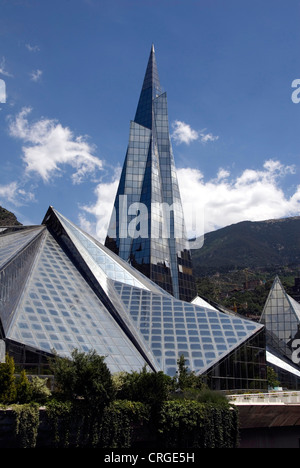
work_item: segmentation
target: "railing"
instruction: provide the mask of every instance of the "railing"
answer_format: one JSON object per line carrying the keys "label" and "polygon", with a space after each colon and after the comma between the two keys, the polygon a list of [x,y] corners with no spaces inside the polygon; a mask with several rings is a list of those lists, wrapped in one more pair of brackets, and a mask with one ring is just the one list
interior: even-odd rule
{"label": "railing", "polygon": [[300,405],[300,392],[296,391],[290,391],[285,392],[271,392],[267,393],[247,394],[243,394],[229,395],[228,398],[231,403],[237,405]]}

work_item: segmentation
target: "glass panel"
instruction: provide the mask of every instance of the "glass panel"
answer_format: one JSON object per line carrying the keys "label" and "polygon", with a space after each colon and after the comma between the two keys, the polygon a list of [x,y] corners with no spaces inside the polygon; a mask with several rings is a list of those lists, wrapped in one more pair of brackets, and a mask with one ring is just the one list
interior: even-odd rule
{"label": "glass panel", "polygon": [[[111,355],[114,361],[114,367],[123,370],[130,367],[135,370],[140,370],[145,362],[100,301],[50,234],[48,234],[38,262],[35,266],[17,309],[9,333],[9,338],[18,341],[18,336],[23,343],[48,352],[55,349],[69,355],[72,348],[85,349],[96,349],[103,356]],[[60,282],[61,289],[53,296],[52,291],[55,286],[54,279]],[[41,306],[37,308],[34,304],[32,297],[37,297]],[[39,291],[38,285],[43,285],[42,290],[49,294],[44,294]],[[49,275],[49,263],[51,266],[52,276]],[[57,306],[58,302],[65,308]],[[25,326],[29,331],[23,332]],[[40,312],[45,311],[46,317]],[[135,362],[134,368],[130,366]],[[67,332],[67,341],[65,337]]]}

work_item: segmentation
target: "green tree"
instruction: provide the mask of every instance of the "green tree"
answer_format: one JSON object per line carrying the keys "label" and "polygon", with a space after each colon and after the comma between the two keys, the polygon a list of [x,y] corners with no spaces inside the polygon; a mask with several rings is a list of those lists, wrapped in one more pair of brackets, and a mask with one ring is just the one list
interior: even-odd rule
{"label": "green tree", "polygon": [[196,376],[194,372],[189,371],[188,366],[186,366],[186,361],[184,355],[181,355],[177,361],[178,370],[177,373],[177,385],[176,383],[177,390],[183,391],[187,389],[195,389],[199,390],[203,388],[204,385],[200,376]]}
{"label": "green tree", "polygon": [[31,401],[32,395],[32,389],[31,384],[26,374],[25,370],[22,370],[19,377],[16,381],[16,400],[21,404],[27,403]]}
{"label": "green tree", "polygon": [[279,383],[277,375],[274,369],[268,366],[267,368],[267,372],[268,386],[271,388],[279,387],[280,385],[280,381]]}
{"label": "green tree", "polygon": [[16,398],[16,393],[15,370],[15,366],[14,359],[7,354],[6,353],[6,358],[5,363],[0,363],[0,401],[4,403],[11,403],[15,402]]}
{"label": "green tree", "polygon": [[102,409],[113,400],[115,393],[113,382],[110,371],[104,361],[105,357],[99,356],[94,350],[87,353],[80,352],[76,349],[72,352],[71,359],[63,358],[56,356],[52,362],[52,368],[54,375],[55,382],[57,390],[64,399],[72,401],[79,399],[84,399],[85,403],[96,409]]}
{"label": "green tree", "polygon": [[117,395],[118,398],[145,403],[153,407],[159,406],[162,401],[168,400],[169,395],[173,388],[172,379],[161,371],[159,372],[148,372],[146,366],[139,372],[126,373],[119,375],[122,381],[121,386],[119,383],[120,388]]}
{"label": "green tree", "polygon": [[40,403],[45,403],[46,400],[51,396],[51,392],[49,388],[48,389],[46,380],[37,376],[33,376],[31,380],[30,384],[32,395],[32,401]]}

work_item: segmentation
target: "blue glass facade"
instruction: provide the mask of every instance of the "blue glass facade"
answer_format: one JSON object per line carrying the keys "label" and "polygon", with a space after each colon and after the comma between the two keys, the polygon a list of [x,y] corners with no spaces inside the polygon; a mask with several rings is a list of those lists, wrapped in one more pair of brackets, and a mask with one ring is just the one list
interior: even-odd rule
{"label": "blue glass facade", "polygon": [[130,126],[129,142],[105,245],[176,298],[191,301],[196,295],[196,289],[193,277],[191,256],[185,230],[185,224],[169,131],[167,100],[166,93],[162,92],[158,75],[154,48],[152,48],[134,120]]}

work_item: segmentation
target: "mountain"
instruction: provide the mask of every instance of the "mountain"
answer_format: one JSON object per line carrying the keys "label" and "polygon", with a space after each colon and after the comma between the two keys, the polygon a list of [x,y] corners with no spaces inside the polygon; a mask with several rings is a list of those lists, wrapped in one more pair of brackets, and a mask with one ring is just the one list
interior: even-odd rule
{"label": "mountain", "polygon": [[21,225],[21,223],[19,222],[14,214],[4,208],[0,206],[0,226],[12,226]]}
{"label": "mountain", "polygon": [[289,218],[256,222],[241,222],[218,230],[205,235],[204,244],[201,249],[192,251],[194,271],[195,275],[199,277],[215,274],[217,272],[222,273],[226,273],[233,270],[242,270],[246,268],[253,270],[257,270],[261,269],[266,271],[275,270],[284,266],[292,266],[297,269],[300,265],[300,217]]}
{"label": "mountain", "polygon": [[260,317],[272,284],[278,274],[287,292],[296,298],[295,293],[295,278],[299,275],[300,265],[300,217],[290,218],[257,222],[241,222],[207,234],[206,233],[202,249],[192,251],[194,273],[197,278],[198,294],[202,297],[236,311],[240,314],[256,319]]}

